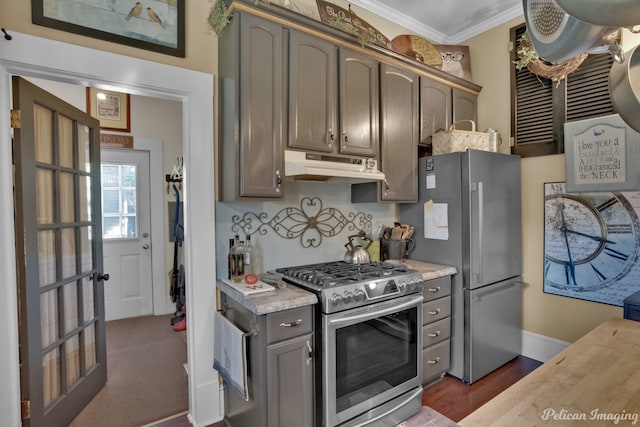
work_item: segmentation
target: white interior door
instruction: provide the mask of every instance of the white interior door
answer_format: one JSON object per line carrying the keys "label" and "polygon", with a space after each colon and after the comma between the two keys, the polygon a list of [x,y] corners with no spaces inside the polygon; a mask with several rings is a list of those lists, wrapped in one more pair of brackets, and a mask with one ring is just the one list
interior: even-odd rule
{"label": "white interior door", "polygon": [[153,311],[152,246],[150,216],[149,157],[148,151],[112,149],[101,149],[102,205],[104,260],[105,270],[110,272],[110,281],[105,287],[105,315],[107,321],[138,316],[151,315]]}

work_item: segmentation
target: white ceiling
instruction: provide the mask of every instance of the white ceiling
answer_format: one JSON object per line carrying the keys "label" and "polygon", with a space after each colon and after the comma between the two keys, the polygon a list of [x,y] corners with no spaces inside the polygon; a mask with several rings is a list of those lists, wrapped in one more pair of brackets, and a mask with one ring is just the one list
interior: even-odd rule
{"label": "white ceiling", "polygon": [[458,44],[472,37],[495,27],[523,14],[523,0],[350,0],[351,3],[404,27],[437,44]]}

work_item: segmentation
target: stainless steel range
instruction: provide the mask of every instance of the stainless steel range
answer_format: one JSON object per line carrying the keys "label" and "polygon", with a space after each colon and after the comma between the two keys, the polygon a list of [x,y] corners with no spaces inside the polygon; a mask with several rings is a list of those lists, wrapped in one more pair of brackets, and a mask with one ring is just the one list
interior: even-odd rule
{"label": "stainless steel range", "polygon": [[339,261],[276,269],[286,281],[317,294],[320,302],[316,317],[315,340],[319,358],[316,364],[316,425],[324,427],[395,426],[421,410],[422,390],[422,278],[420,273],[401,264],[381,263],[353,264]]}

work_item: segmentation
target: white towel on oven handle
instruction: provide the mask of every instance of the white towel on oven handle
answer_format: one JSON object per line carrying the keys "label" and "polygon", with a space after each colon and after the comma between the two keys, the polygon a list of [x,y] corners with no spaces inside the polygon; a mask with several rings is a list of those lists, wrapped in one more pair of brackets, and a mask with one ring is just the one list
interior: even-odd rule
{"label": "white towel on oven handle", "polygon": [[217,370],[227,383],[237,390],[248,402],[249,395],[247,383],[246,340],[247,334],[236,326],[228,319],[218,312],[216,312],[214,318],[214,359],[213,368]]}

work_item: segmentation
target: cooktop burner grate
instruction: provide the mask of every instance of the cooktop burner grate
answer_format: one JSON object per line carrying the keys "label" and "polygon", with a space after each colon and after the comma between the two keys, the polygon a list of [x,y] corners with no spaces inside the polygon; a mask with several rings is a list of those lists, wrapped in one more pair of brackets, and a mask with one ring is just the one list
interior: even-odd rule
{"label": "cooktop burner grate", "polygon": [[324,287],[330,287],[345,284],[365,282],[370,280],[401,275],[405,274],[409,271],[405,265],[380,262],[363,264],[352,264],[341,261],[323,263],[291,267],[281,268],[276,269],[277,272],[282,274],[287,277],[293,278],[301,281]]}

